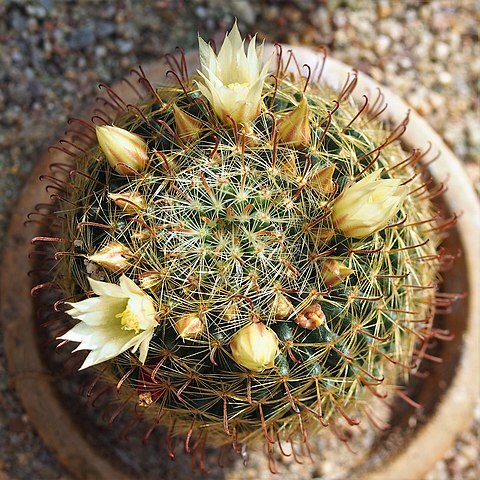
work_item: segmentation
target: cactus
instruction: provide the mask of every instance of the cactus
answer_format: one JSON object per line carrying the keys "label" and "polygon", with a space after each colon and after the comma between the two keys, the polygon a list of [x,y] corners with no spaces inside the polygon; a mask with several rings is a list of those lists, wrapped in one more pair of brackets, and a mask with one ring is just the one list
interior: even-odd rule
{"label": "cactus", "polygon": [[372,396],[399,395],[405,398],[401,385],[425,354],[426,343],[436,334],[432,324],[441,259],[438,250],[445,224],[432,206],[419,150],[406,155],[398,142],[409,118],[389,132],[379,121],[380,101],[356,107],[349,96],[356,83],[353,75],[339,94],[324,84],[289,73],[280,54],[275,74],[269,77],[253,38],[246,53],[235,25],[217,57],[209,45],[200,40],[202,71],[190,80],[183,59],[174,65],[178,82],[153,88],[141,71],[136,71],[149,94],[129,109],[112,90],[108,91],[114,118],[105,117],[103,126],[89,126],[77,142],[74,170],[56,207],[61,226],[57,233],[55,281],[63,293],[66,314],[60,340],[79,342],[78,349],[89,351],[82,368],[93,367],[106,383],[111,383],[152,425],[165,424],[171,436],[197,437],[196,445],[233,443],[235,450],[264,439],[270,454],[276,442],[297,437],[302,440],[342,418],[352,425]]}

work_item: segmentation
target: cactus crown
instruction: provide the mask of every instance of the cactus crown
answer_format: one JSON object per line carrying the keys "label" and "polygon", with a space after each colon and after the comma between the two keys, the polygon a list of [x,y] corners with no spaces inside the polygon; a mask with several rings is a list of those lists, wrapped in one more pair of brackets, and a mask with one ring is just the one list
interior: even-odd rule
{"label": "cactus crown", "polygon": [[[77,155],[69,193],[56,212],[62,223],[57,279],[73,308],[66,313],[81,321],[60,338],[81,342],[79,348],[90,350],[87,366],[101,362],[102,377],[114,384],[152,421],[169,426],[171,435],[197,435],[219,445],[233,442],[234,448],[263,437],[270,449],[279,438],[305,438],[309,432],[335,422],[339,416],[356,425],[354,414],[372,396],[398,391],[397,382],[405,380],[431,333],[438,264],[439,226],[418,163],[421,153],[404,154],[397,140],[408,120],[389,133],[377,120],[380,103],[358,109],[348,97],[355,85],[354,75],[339,94],[328,87],[289,73],[280,55],[275,75],[266,78],[251,42],[247,57],[237,30],[230,34],[229,52],[223,46],[214,65],[211,47],[201,44],[202,75],[190,80],[183,61],[176,65],[179,84],[153,88],[140,70],[139,76],[150,95],[128,110],[111,89],[109,102],[115,109],[114,127],[96,127],[99,143]],[[221,62],[227,54],[255,66],[257,78],[222,84]],[[97,296],[83,300],[92,289]]]}

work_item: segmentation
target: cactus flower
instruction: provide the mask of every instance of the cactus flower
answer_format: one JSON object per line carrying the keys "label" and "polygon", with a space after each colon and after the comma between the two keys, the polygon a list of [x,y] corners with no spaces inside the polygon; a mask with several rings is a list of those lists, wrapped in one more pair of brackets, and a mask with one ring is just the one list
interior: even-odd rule
{"label": "cactus flower", "polygon": [[252,371],[261,371],[274,366],[274,360],[278,352],[278,339],[274,331],[262,323],[252,323],[240,329],[231,340],[230,345],[233,357],[236,362],[246,368]]}
{"label": "cactus flower", "polygon": [[81,343],[75,350],[91,350],[80,369],[84,369],[111,359],[128,350],[135,352],[139,349],[139,361],[144,364],[157,322],[155,318],[156,311],[152,299],[130,279],[122,275],[119,285],[88,279],[92,289],[97,296],[74,303],[68,303],[72,308],[65,313],[81,321],[58,339]]}
{"label": "cactus flower", "polygon": [[129,258],[133,255],[130,249],[124,245],[118,242],[111,242],[94,254],[87,256],[88,260],[98,264],[113,272],[118,272],[126,269],[129,265]]}
{"label": "cactus flower", "polygon": [[401,184],[403,180],[397,179],[378,179],[383,170],[377,170],[360,181],[350,184],[334,202],[332,218],[337,228],[347,237],[364,238],[386,227],[391,218],[398,212],[407,193],[407,188]]}
{"label": "cactus flower", "polygon": [[141,172],[145,167],[149,159],[148,155],[146,142],[139,136],[121,128],[113,126],[104,125],[96,127],[96,133],[98,142],[101,149],[112,167],[117,173],[125,175],[132,175],[136,172]]}
{"label": "cactus flower", "polygon": [[216,114],[225,125],[231,122],[229,117],[238,123],[246,123],[257,117],[261,109],[262,88],[269,68],[269,61],[262,65],[263,45],[255,49],[255,36],[249,43],[246,55],[243,42],[236,24],[235,24],[229,34],[227,34],[217,56],[211,46],[199,37],[199,48],[201,69],[199,73],[202,79],[198,84],[201,93],[207,98]]}

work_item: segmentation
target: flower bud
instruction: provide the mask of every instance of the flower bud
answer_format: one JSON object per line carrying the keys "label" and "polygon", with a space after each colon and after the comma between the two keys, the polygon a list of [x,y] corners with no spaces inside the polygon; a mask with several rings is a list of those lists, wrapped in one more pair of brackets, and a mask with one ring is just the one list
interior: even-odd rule
{"label": "flower bud", "polygon": [[221,317],[224,321],[229,322],[233,321],[234,320],[238,317],[239,313],[239,308],[236,302],[231,302],[227,307],[223,313]]}
{"label": "flower bud", "polygon": [[278,121],[278,138],[281,144],[289,144],[296,148],[302,148],[308,146],[310,143],[310,125],[308,117],[308,105],[305,95],[295,109],[284,116]]}
{"label": "flower bud", "polygon": [[300,312],[295,321],[299,326],[306,329],[313,330],[318,327],[322,325],[325,321],[325,315],[323,311],[318,303],[314,303]]}
{"label": "flower bud", "polygon": [[337,228],[347,237],[364,238],[386,227],[389,221],[399,210],[403,201],[407,194],[407,188],[401,184],[403,180],[393,179],[378,179],[383,171],[377,170],[360,181],[350,184],[334,202],[332,218]]}
{"label": "flower bud", "polygon": [[105,125],[96,127],[96,133],[99,145],[109,163],[119,174],[126,175],[132,175],[143,170],[148,162],[147,144],[141,137],[128,131],[118,127]]}
{"label": "flower bud", "polygon": [[316,227],[311,227],[305,230],[310,236],[312,240],[316,243],[321,242],[325,244],[329,242],[333,237],[335,235],[335,231],[333,229],[322,227],[318,227],[314,226]]}
{"label": "flower bud", "polygon": [[233,358],[237,363],[250,370],[259,372],[265,369],[274,367],[274,360],[278,352],[278,339],[274,331],[262,323],[251,323],[238,331],[233,337],[230,343]]}
{"label": "flower bud", "polygon": [[347,267],[341,262],[331,259],[325,261],[322,265],[320,274],[323,281],[328,288],[330,288],[340,284],[349,276],[355,271]]}
{"label": "flower bud", "polygon": [[280,319],[288,317],[292,313],[294,309],[292,303],[282,294],[278,292],[274,300],[273,305],[273,309],[274,315],[276,319]]}
{"label": "flower bud", "polygon": [[146,201],[144,196],[136,194],[132,192],[124,192],[126,193],[113,194],[109,193],[108,196],[112,201],[126,213],[136,213],[140,210],[144,210],[146,206]]}
{"label": "flower bud", "polygon": [[175,327],[179,335],[183,338],[196,338],[199,334],[203,332],[205,325],[198,313],[183,314],[175,323]]}
{"label": "flower bud", "polygon": [[333,180],[333,175],[335,168],[335,164],[331,164],[327,166],[316,170],[309,176],[308,181],[309,184],[312,188],[317,189],[326,194],[333,192],[335,187]]}
{"label": "flower bud", "polygon": [[97,264],[113,272],[119,272],[126,269],[130,266],[129,260],[133,255],[130,249],[118,242],[111,242],[94,254],[86,257],[88,260]]}
{"label": "flower bud", "polygon": [[182,110],[175,104],[173,107],[176,132],[178,136],[181,140],[187,144],[197,139],[201,131],[201,127],[202,125],[200,121]]}

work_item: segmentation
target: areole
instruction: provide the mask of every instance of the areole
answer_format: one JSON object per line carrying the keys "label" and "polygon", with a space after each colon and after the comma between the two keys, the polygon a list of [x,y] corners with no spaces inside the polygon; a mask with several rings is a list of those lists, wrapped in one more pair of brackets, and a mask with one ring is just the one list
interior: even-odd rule
{"label": "areole", "polygon": [[[463,250],[463,256],[457,259],[452,269],[444,274],[446,291],[469,292],[467,299],[457,303],[453,312],[441,318],[442,326],[455,333],[455,339],[442,345],[443,364],[435,366],[416,399],[426,407],[427,417],[425,424],[404,436],[401,431],[404,424],[401,419],[391,432],[380,435],[372,452],[362,453],[355,462],[355,476],[366,478],[421,478],[453,443],[457,434],[467,427],[471,418],[478,389],[478,377],[475,371],[479,363],[479,354],[475,344],[478,334],[480,267],[474,246],[475,239],[479,237],[479,209],[478,202],[460,163],[423,119],[412,110],[408,127],[402,139],[407,145],[422,148],[432,144],[432,157],[440,150],[441,156],[429,168],[436,181],[440,182],[448,178],[449,190],[442,195],[450,211],[462,214],[447,241],[450,251]],[[27,252],[31,238],[39,234],[39,226],[33,223],[24,228],[23,223],[36,202],[49,202],[49,195],[37,178],[48,169],[49,164],[65,160],[66,155],[60,152],[53,152],[42,157],[22,193],[9,230],[3,263],[1,282],[3,297],[1,308],[9,370],[18,394],[31,420],[47,445],[66,468],[79,478],[128,478],[124,466],[111,462],[87,439],[78,419],[74,418],[58,393],[54,378],[49,371],[36,335],[37,327],[34,320],[33,304],[28,302],[30,287],[27,276],[30,266],[26,255],[9,254],[12,250]],[[340,89],[352,68],[328,57],[325,62],[322,80]],[[383,114],[386,119],[399,124],[409,107],[391,92],[382,88],[383,97],[389,108]],[[375,98],[378,86],[373,80],[360,73],[357,86],[352,95],[360,103],[363,93]],[[299,65],[307,64],[313,66],[322,62],[323,56],[307,48],[292,47]],[[167,68],[159,63],[145,70],[152,83],[162,82]],[[387,437],[397,436],[396,445],[403,445],[397,452],[388,451]],[[128,86],[120,84],[114,88],[124,99],[131,93]],[[188,58],[189,67],[195,68],[196,54]],[[381,459],[381,469],[375,468],[373,459]],[[267,47],[266,56],[273,52],[275,47]],[[344,474],[351,476],[351,471]]]}

